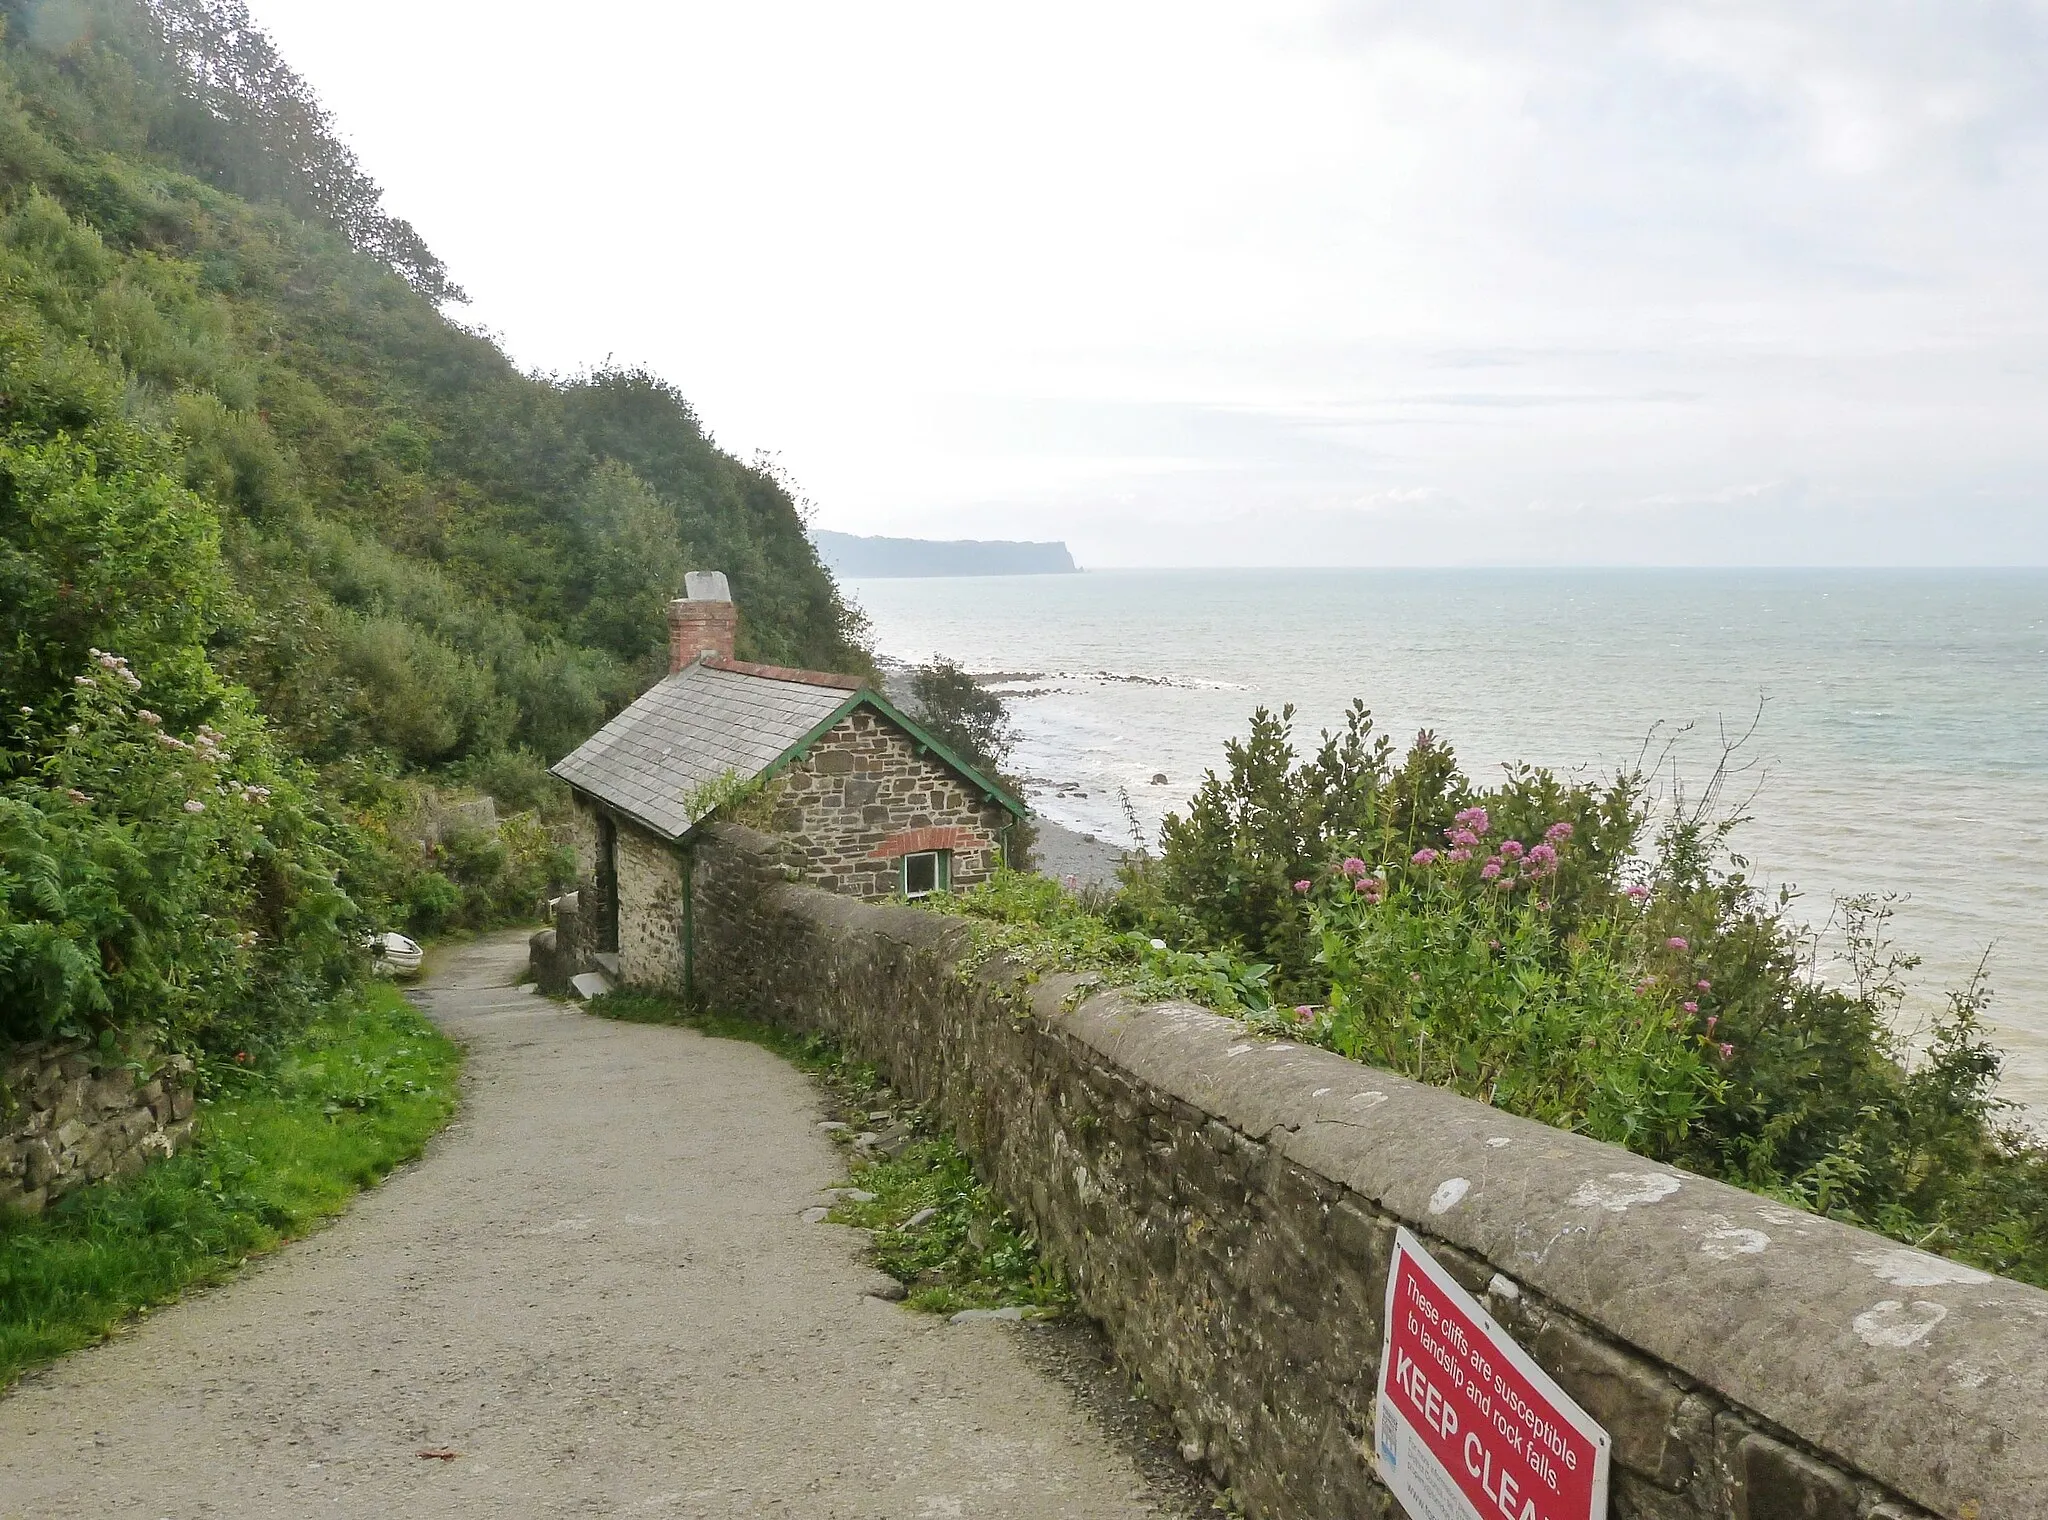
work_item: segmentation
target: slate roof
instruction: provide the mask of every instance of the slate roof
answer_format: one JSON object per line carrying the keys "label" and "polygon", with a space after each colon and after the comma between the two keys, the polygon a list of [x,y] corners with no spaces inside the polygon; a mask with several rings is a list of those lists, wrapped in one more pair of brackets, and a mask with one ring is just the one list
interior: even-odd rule
{"label": "slate roof", "polygon": [[730,772],[748,780],[765,770],[859,696],[844,685],[811,684],[786,671],[770,677],[698,662],[662,680],[551,769],[553,774],[670,840],[681,837],[693,824],[685,803],[696,790]]}

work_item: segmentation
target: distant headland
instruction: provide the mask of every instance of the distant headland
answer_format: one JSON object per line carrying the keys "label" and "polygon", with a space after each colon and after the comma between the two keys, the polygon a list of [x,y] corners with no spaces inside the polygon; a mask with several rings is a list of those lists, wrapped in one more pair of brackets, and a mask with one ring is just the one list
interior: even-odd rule
{"label": "distant headland", "polygon": [[928,577],[1078,573],[1078,568],[1064,542],[980,541],[961,540],[945,541],[852,535],[819,530],[813,535],[821,557],[834,575],[845,577]]}

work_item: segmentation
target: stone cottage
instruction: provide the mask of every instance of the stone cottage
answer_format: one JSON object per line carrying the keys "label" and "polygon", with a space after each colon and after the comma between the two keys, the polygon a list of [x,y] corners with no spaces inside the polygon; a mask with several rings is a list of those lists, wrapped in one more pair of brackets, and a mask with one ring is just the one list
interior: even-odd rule
{"label": "stone cottage", "polygon": [[982,881],[1003,861],[1011,825],[1026,815],[1022,804],[856,678],[734,660],[737,612],[721,572],[692,572],[685,597],[669,604],[670,673],[552,769],[572,790],[579,882],[573,927],[558,925],[567,972],[594,966],[624,982],[686,990],[690,981],[692,925],[689,864],[695,828],[722,806],[782,840],[792,873],[816,886],[862,898],[915,898]]}

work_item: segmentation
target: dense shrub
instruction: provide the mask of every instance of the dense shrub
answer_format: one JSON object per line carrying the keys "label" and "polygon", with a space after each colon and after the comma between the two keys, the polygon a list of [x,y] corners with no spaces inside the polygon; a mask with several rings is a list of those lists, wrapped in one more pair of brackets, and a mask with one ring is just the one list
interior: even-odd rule
{"label": "dense shrub", "polygon": [[1352,1057],[2048,1286],[2048,1148],[2012,1124],[1994,1089],[2001,1059],[1981,1029],[1982,982],[1960,990],[1916,1038],[1898,1028],[1908,959],[1890,947],[1884,901],[1847,899],[1828,928],[1848,976],[1818,974],[1816,938],[1794,920],[1790,896],[1760,893],[1728,845],[1740,816],[1718,814],[1724,769],[1692,803],[1676,797],[1655,823],[1640,772],[1593,784],[1514,766],[1497,787],[1475,787],[1444,744],[1425,732],[1398,763],[1359,704],[1305,762],[1293,748],[1290,712],[1260,713],[1182,814],[1166,820],[1157,858],[1128,865],[1122,891],[1093,900],[1006,878],[939,906],[984,920],[984,940],[1043,968],[1096,969],[1150,997],[1173,992]]}
{"label": "dense shrub", "polygon": [[188,1048],[260,1048],[286,1033],[282,1010],[305,1008],[346,978],[355,906],[337,885],[331,826],[271,748],[260,720],[230,701],[217,720],[180,734],[144,702],[146,687],[119,656],[100,652],[62,699],[18,714],[27,745],[8,756],[13,775],[0,793],[0,1040],[84,1035],[142,1034]]}

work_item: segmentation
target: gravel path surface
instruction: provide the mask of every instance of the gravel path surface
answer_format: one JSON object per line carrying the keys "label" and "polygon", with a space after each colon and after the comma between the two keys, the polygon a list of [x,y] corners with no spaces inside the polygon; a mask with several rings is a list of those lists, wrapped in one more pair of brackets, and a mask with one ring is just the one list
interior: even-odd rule
{"label": "gravel path surface", "polygon": [[464,1110],[423,1161],[396,1174],[333,1226],[215,1291],[161,1311],[131,1333],[31,1377],[0,1403],[0,1517],[126,1517],[491,1516],[1124,1517],[1177,1509],[1019,1345],[1033,1329],[987,1323],[956,1326],[864,1295],[879,1283],[851,1231],[797,1219],[841,1173],[807,1080],[762,1049],[675,1029],[606,1023],[523,992],[524,936],[497,936],[447,953],[420,999],[471,1051]]}

